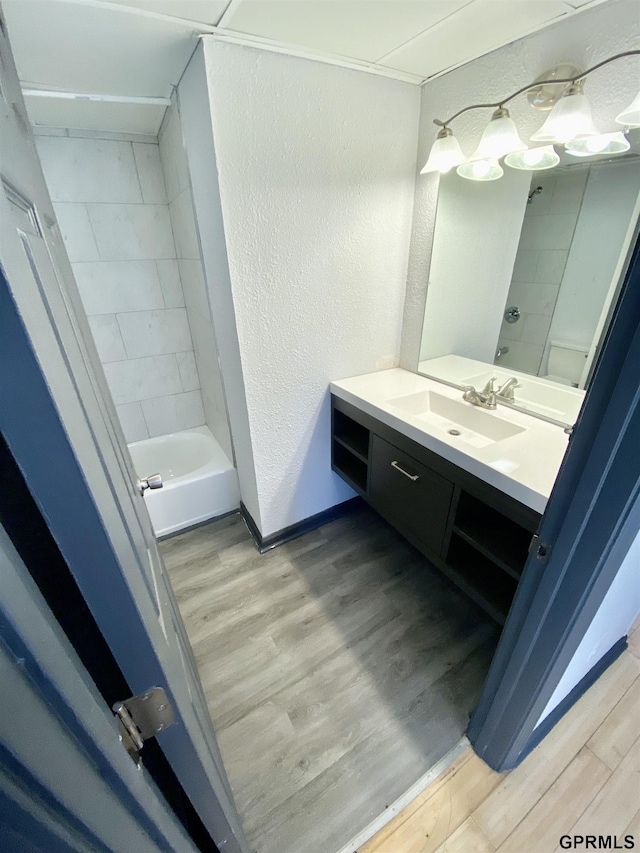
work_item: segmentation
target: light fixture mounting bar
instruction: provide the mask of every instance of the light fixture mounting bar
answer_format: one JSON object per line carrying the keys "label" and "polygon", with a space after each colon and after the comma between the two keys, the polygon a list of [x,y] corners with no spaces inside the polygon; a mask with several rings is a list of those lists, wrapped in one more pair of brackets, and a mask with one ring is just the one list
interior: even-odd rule
{"label": "light fixture mounting bar", "polygon": [[499,101],[492,103],[483,103],[470,105],[460,110],[444,121],[434,118],[433,123],[441,127],[448,127],[450,123],[463,114],[470,111],[480,109],[492,109],[501,108],[519,95],[538,87],[550,84],[565,84],[570,85],[576,83],[600,68],[620,59],[632,56],[640,56],[640,50],[631,50],[617,54],[602,61],[573,77],[560,79],[540,80],[522,87]]}

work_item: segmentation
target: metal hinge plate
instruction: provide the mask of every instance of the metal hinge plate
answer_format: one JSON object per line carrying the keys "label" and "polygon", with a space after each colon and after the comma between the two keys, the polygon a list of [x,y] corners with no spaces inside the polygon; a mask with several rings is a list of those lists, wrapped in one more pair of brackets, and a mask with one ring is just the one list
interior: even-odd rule
{"label": "metal hinge plate", "polygon": [[544,541],[536,534],[534,534],[531,540],[529,548],[529,553],[534,553],[537,559],[544,564],[546,564],[549,558],[552,548],[551,544]]}
{"label": "metal hinge plate", "polygon": [[160,687],[153,687],[143,693],[118,702],[114,704],[113,710],[118,719],[120,738],[128,753],[137,761],[144,742],[175,723],[175,714],[164,689]]}

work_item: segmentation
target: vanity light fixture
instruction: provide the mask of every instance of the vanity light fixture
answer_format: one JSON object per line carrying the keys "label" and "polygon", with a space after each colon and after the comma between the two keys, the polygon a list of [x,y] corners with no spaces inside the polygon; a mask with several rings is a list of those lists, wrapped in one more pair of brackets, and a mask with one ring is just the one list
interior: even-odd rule
{"label": "vanity light fixture", "polygon": [[630,143],[621,131],[617,131],[611,133],[601,134],[580,139],[574,139],[565,146],[567,153],[580,157],[584,157],[595,156],[601,154],[615,154],[622,153],[630,149]]}
{"label": "vanity light fixture", "polygon": [[496,180],[503,176],[504,171],[496,159],[492,158],[487,158],[468,161],[458,166],[457,173],[462,177],[470,180],[481,181],[489,181]]}
{"label": "vanity light fixture", "polygon": [[531,141],[558,143],[564,144],[576,139],[600,135],[599,130],[594,125],[589,102],[584,93],[584,82],[580,80],[571,85],[553,107],[547,119],[540,129],[531,136]]}
{"label": "vanity light fixture", "polygon": [[[590,105],[584,93],[584,80],[591,73],[615,61],[640,54],[640,50],[630,50],[613,56],[583,71],[570,63],[565,62],[543,75],[534,82],[523,87],[497,102],[474,104],[461,109],[445,121],[434,119],[434,123],[441,128],[422,173],[438,171],[445,172],[457,165],[459,174],[477,180],[491,180],[501,176],[493,174],[501,167],[495,161],[504,156],[508,166],[521,169],[551,168],[557,155],[549,145],[527,151],[505,106],[520,94],[529,93],[529,101],[535,108],[552,110],[541,128],[530,138],[535,141],[564,144],[587,138],[601,138],[610,134],[601,134],[593,123]],[[450,127],[451,123],[466,112],[479,109],[493,109],[494,113],[483,135],[477,150],[467,164]],[[616,121],[628,127],[640,127],[640,94],[618,117]],[[619,139],[606,141],[617,149],[608,153],[621,153]],[[473,169],[473,162],[485,164]],[[486,171],[485,177],[478,176],[481,171]]]}
{"label": "vanity light fixture", "polygon": [[619,114],[616,118],[616,122],[629,128],[640,127],[640,92],[630,105]]}
{"label": "vanity light fixture", "polygon": [[505,159],[505,163],[511,168],[528,171],[535,171],[553,168],[559,164],[560,158],[552,145],[542,146],[508,154]]}
{"label": "vanity light fixture", "polygon": [[457,140],[450,129],[445,124],[440,131],[433,145],[428,159],[420,174],[423,174],[437,171],[443,173],[449,172],[453,168],[463,162],[465,158]]}
{"label": "vanity light fixture", "polygon": [[498,159],[512,152],[527,150],[527,146],[520,137],[516,126],[507,109],[500,106],[492,115],[490,120],[484,131],[476,152],[471,156],[470,160]]}

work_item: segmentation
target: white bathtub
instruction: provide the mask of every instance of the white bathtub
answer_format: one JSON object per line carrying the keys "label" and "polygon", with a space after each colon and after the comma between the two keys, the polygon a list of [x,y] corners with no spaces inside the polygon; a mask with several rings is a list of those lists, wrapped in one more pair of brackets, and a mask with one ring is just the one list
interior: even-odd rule
{"label": "white bathtub", "polygon": [[137,475],[142,478],[157,473],[162,475],[163,489],[145,491],[145,500],[156,535],[160,537],[218,516],[238,508],[240,499],[237,472],[208,428],[203,426],[133,443],[129,447]]}

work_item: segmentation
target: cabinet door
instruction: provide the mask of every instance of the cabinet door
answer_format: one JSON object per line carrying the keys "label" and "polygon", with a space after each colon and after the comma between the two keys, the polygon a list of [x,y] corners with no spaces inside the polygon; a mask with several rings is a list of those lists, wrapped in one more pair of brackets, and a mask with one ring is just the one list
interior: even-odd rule
{"label": "cabinet door", "polygon": [[447,523],[454,485],[375,434],[373,442],[372,465],[370,484],[370,502],[388,521],[404,533],[411,533],[423,543],[427,550],[437,555],[442,554]]}

